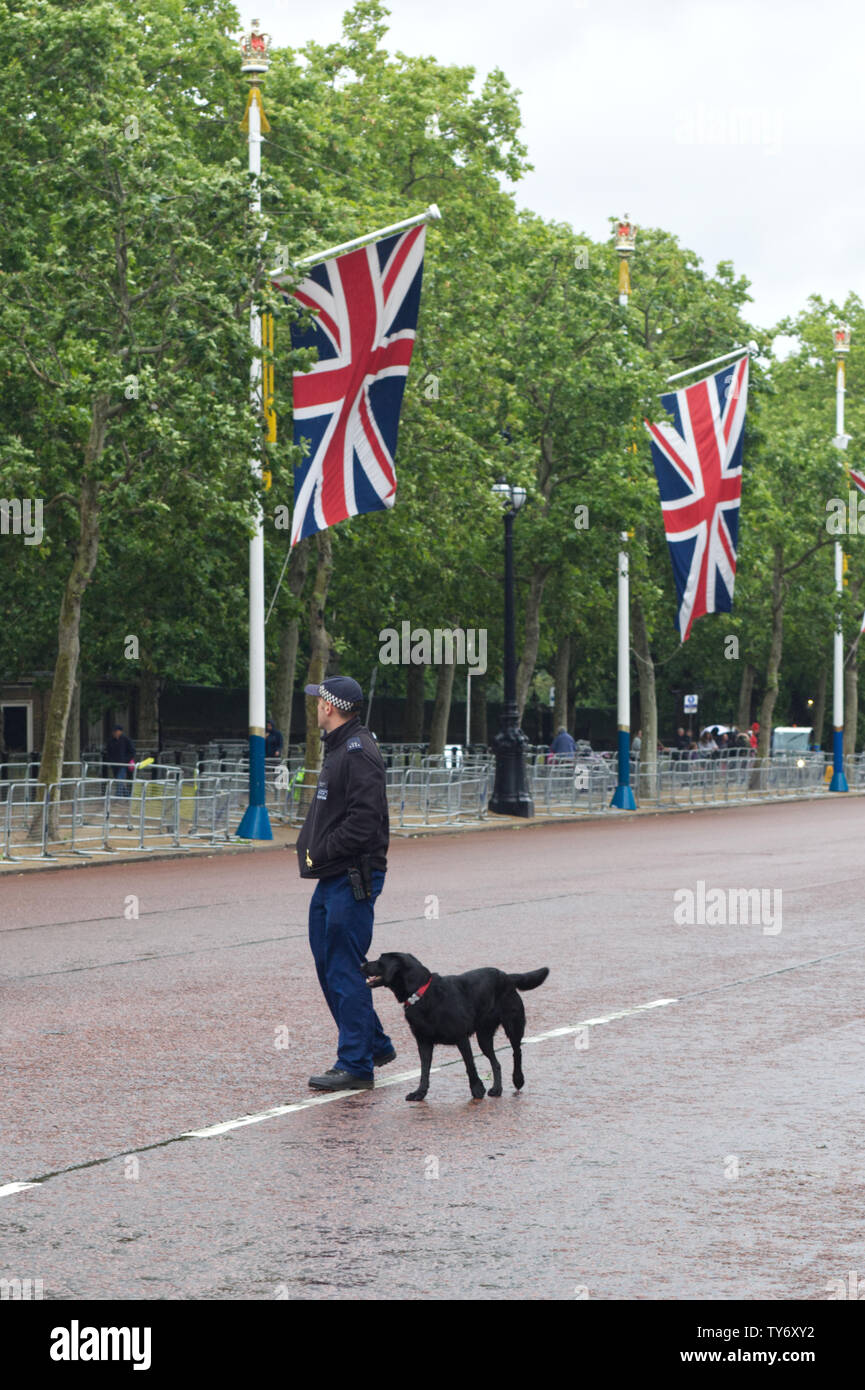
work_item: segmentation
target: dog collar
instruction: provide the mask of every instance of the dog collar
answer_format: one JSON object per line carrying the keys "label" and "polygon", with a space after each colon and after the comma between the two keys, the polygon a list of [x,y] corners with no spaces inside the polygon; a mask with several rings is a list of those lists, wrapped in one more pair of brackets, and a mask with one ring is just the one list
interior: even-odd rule
{"label": "dog collar", "polygon": [[404,1003],[404,1009],[420,1000],[420,999],[429,987],[432,977],[416,992],[411,995]]}

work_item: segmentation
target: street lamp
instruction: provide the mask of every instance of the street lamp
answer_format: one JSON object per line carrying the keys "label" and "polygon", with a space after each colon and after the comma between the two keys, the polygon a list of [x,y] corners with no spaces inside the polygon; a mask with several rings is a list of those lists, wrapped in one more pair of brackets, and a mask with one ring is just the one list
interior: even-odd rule
{"label": "street lamp", "polygon": [[491,489],[503,505],[505,534],[505,641],[504,664],[504,703],[501,729],[493,742],[496,759],[495,783],[488,810],[495,814],[519,816],[527,818],[534,816],[534,805],[527,786],[523,753],[528,740],[519,726],[516,698],[516,674],[513,545],[513,519],[525,503],[527,494],[525,487],[513,486],[502,479]]}

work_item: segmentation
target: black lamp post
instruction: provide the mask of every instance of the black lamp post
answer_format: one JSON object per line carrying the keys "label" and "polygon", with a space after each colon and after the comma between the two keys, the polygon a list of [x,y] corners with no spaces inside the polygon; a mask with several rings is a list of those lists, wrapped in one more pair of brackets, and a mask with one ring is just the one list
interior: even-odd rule
{"label": "black lamp post", "polygon": [[512,486],[501,479],[492,489],[504,504],[505,548],[505,621],[504,704],[501,729],[493,742],[496,759],[495,783],[488,810],[495,814],[530,817],[534,814],[533,802],[527,787],[523,753],[528,741],[519,726],[516,698],[515,616],[513,549],[513,519],[526,501],[526,488]]}

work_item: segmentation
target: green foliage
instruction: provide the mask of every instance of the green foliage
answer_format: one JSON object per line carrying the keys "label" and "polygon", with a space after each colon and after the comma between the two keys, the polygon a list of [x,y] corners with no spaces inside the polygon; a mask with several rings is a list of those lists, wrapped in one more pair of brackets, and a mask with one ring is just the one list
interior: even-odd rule
{"label": "green foliage", "polygon": [[[258,498],[249,463],[260,447],[261,425],[248,401],[250,300],[275,311],[278,442],[267,450],[274,488],[264,495],[268,602],[283,570],[289,532],[274,525],[278,507],[292,506],[291,371],[312,363],[289,348],[290,305],[267,282],[276,259],[295,258],[439,203],[444,220],[429,227],[421,316],[399,432],[396,508],[337,525],[327,623],[342,667],[368,681],[384,626],[487,628],[491,687],[501,674],[501,514],[490,487],[501,474],[529,491],[515,527],[520,622],[542,577],[533,698],[544,698],[559,642],[571,635],[576,656],[572,694],[580,703],[611,703],[615,693],[615,571],[620,532],[630,531],[631,574],[658,666],[662,729],[679,721],[671,691],[701,690],[707,718],[735,715],[742,661],[764,668],[769,644],[772,559],[780,544],[785,562],[785,666],[778,715],[795,716],[828,657],[834,599],[825,502],[847,492],[832,445],[835,373],[829,324],[844,319],[865,340],[865,308],[854,295],[842,307],[815,299],[775,330],[793,336],[797,349],[783,361],[747,322],[748,282],[725,261],[711,275],[669,230],[640,228],[628,309],[618,307],[614,245],[516,208],[503,188],[528,170],[517,96],[504,75],[387,51],[387,11],[374,0],[350,8],[338,43],[276,50],[266,82],[261,221],[250,217],[234,7],[221,1],[25,0],[0,4],[4,178],[0,204],[0,494],[45,499],[46,538],[40,547],[0,537],[0,678],[52,667],[58,614],[78,534],[81,488],[88,468],[98,483],[101,553],[82,611],[83,679],[130,677],[122,639],[137,633],[145,662],[164,680],[230,685],[245,680],[248,530]],[[646,432],[668,375],[758,337],[749,402],[735,611],[701,621],[684,647],[674,626],[675,596]],[[843,621],[852,642],[865,598],[864,540],[845,542],[851,558]],[[283,585],[266,631],[272,667],[284,625],[306,605]],[[104,451],[87,462],[96,400],[107,400],[110,416]],[[848,395],[848,430],[857,441],[865,430],[865,404]],[[383,671],[389,693],[403,692],[404,668]],[[725,635],[740,638],[740,662],[724,660]],[[577,507],[588,507],[589,527],[574,526]]]}

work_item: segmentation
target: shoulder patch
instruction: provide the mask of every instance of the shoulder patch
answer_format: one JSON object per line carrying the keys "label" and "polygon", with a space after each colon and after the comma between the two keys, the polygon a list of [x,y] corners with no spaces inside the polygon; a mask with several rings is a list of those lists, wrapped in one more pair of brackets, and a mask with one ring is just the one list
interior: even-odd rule
{"label": "shoulder patch", "polygon": [[354,737],[356,738],[349,739],[346,744],[346,751],[352,751],[362,749],[363,745],[360,738]]}

